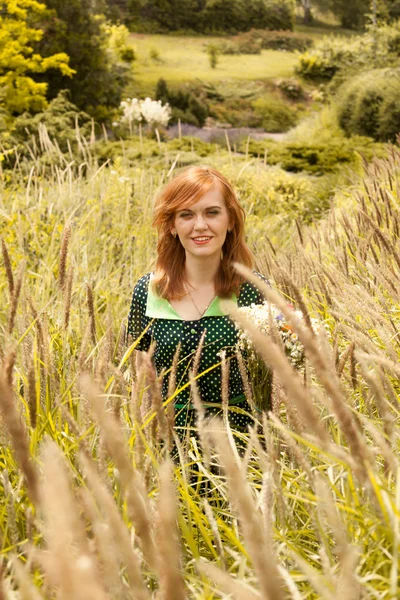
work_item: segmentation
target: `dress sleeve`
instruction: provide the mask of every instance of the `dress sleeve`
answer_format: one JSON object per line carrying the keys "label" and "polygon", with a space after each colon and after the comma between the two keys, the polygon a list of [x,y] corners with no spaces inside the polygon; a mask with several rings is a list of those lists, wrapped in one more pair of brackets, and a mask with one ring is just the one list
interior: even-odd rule
{"label": "dress sleeve", "polygon": [[[127,330],[127,341],[130,343],[134,342],[139,337],[149,324],[151,320],[150,318],[146,316],[146,310],[148,287],[150,277],[148,273],[140,279],[135,286],[133,292],[132,300],[128,317]],[[146,351],[149,349],[151,341],[151,333],[147,330],[142,336],[136,347],[137,350]]]}
{"label": "dress sleeve", "polygon": [[[265,301],[264,297],[257,287],[250,283],[246,281],[242,285],[240,289],[240,293],[238,299],[238,306],[249,306],[253,304],[261,304]],[[268,279],[260,273],[253,271],[253,273],[269,286],[271,285]]]}

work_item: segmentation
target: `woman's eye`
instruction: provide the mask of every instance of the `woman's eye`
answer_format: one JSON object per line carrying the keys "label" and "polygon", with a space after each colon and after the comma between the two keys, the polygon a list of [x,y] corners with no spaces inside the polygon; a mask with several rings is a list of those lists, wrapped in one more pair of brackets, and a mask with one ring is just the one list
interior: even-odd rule
{"label": "woman's eye", "polygon": [[182,218],[186,218],[191,216],[191,213],[181,213],[179,216]]}
{"label": "woman's eye", "polygon": [[219,214],[219,211],[218,210],[212,210],[207,213],[211,215],[215,215]]}

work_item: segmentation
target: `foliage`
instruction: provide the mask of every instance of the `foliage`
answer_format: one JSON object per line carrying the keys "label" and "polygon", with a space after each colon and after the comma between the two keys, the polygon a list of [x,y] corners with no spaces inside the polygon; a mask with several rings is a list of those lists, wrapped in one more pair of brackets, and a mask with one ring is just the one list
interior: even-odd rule
{"label": "foliage", "polygon": [[275,84],[279,90],[281,90],[286,97],[291,100],[302,100],[305,98],[306,94],[300,82],[294,78],[283,78],[276,81]]}
{"label": "foliage", "polygon": [[317,81],[329,81],[336,75],[342,73],[342,78],[357,72],[361,69],[365,70],[374,66],[389,66],[398,62],[398,54],[400,31],[400,23],[390,26],[385,25],[376,29],[370,28],[362,35],[349,38],[337,37],[325,37],[311,49],[300,55],[296,71],[305,78]]}
{"label": "foliage", "polygon": [[76,143],[77,133],[77,127],[81,135],[88,136],[91,128],[91,121],[90,116],[79,110],[68,98],[69,92],[65,90],[58,94],[58,96],[50,102],[44,111],[33,115],[29,113],[24,113],[14,120],[11,132],[11,138],[7,140],[9,145],[11,141],[21,144],[33,136],[39,137],[39,130],[46,131],[46,135],[49,139],[56,140],[59,147],[63,152],[68,152],[68,142],[70,147],[74,147]]}
{"label": "foliage", "polygon": [[203,126],[209,113],[208,105],[203,91],[198,92],[198,88],[191,90],[190,86],[179,88],[173,91],[169,89],[167,82],[161,77],[157,83],[155,96],[157,100],[168,103],[172,109],[172,114],[171,123],[177,123],[179,118],[183,122],[199,126]]}
{"label": "foliage", "polygon": [[45,11],[45,6],[34,0],[3,0],[0,18],[0,106],[11,114],[19,114],[25,111],[39,111],[45,109],[47,102],[47,83],[34,81],[35,74],[46,73],[47,78],[49,71],[57,73],[69,80],[75,72],[69,64],[69,59],[66,53],[62,51],[51,52],[44,56],[35,50],[35,45],[43,39],[44,32],[33,23],[42,19]]}
{"label": "foliage", "polygon": [[135,59],[135,55],[133,47],[129,43],[129,37],[130,33],[128,29],[125,25],[115,24],[106,21],[101,23],[101,29],[104,34],[106,41],[106,48],[111,57],[112,62],[121,62],[132,63]]}
{"label": "foliage", "polygon": [[[356,136],[350,139],[333,138],[322,143],[316,141],[309,143],[289,142],[275,142],[271,140],[257,141],[251,140],[248,145],[248,152],[254,156],[266,156],[269,164],[281,166],[285,171],[294,172],[304,171],[316,174],[328,173],[352,164],[356,161],[358,153],[368,160],[377,154],[384,154],[384,147],[374,144],[370,138]],[[244,144],[240,147],[244,150]]]}
{"label": "foliage", "polygon": [[297,120],[297,115],[295,109],[272,97],[261,97],[254,101],[252,105],[256,114],[260,117],[262,127],[269,132],[284,132],[294,126]]}
{"label": "foliage", "polygon": [[238,35],[229,39],[219,42],[218,46],[222,54],[259,54],[262,49],[283,50],[293,52],[297,50],[303,52],[308,48],[313,45],[313,39],[305,34],[289,31],[273,31],[257,29],[252,29],[249,31]]}
{"label": "foliage", "polygon": [[339,123],[348,135],[365,135],[381,141],[395,141],[400,131],[400,114],[399,105],[400,83],[400,73],[398,69],[379,69],[362,73],[348,81],[339,91],[337,100]]}
{"label": "foliage", "polygon": [[135,0],[130,6],[130,27],[135,31],[158,32],[179,31],[207,33],[224,32],[232,33],[240,31],[246,31],[255,27],[278,30],[292,29],[294,19],[293,4],[292,0],[204,0],[200,2],[196,0]]}
{"label": "foliage", "polygon": [[262,127],[262,116],[254,110],[251,99],[243,98],[228,98],[221,101],[209,102],[209,112],[210,116],[220,123],[228,123],[234,127]]}
{"label": "foliage", "polygon": [[208,43],[206,47],[206,51],[209,59],[210,68],[215,69],[218,63],[219,55],[219,49],[217,45],[212,43]]}
{"label": "foliage", "polygon": [[127,43],[128,32],[125,27],[107,24],[102,16],[93,14],[91,0],[71,0],[67,2],[60,0],[45,0],[48,11],[47,18],[44,23],[45,34],[37,46],[44,57],[55,52],[65,52],[70,58],[70,66],[77,72],[71,80],[53,70],[47,77],[49,98],[53,98],[63,89],[70,89],[71,101],[81,109],[101,120],[109,117],[111,108],[119,106],[124,87],[129,80],[131,69],[131,62],[134,57]]}

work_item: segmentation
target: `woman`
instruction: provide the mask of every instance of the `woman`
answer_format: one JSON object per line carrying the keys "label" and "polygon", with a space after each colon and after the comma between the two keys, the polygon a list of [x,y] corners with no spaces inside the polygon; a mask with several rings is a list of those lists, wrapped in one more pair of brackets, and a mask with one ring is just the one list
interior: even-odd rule
{"label": "woman", "polygon": [[[187,383],[197,349],[204,332],[203,346],[197,371],[200,374],[221,361],[221,351],[225,349],[229,367],[229,404],[228,417],[232,428],[244,431],[251,422],[250,409],[243,392],[243,385],[235,355],[237,331],[233,322],[221,311],[220,300],[228,297],[240,307],[263,302],[262,296],[251,284],[244,282],[232,266],[233,262],[239,262],[249,267],[253,265],[253,257],[244,240],[244,213],[229,182],[216,170],[206,167],[189,167],[168,183],[156,201],[154,223],[158,232],[157,256],[155,272],[144,275],[135,286],[128,321],[128,333],[135,339],[142,335],[136,347],[139,351],[147,351],[153,339],[156,343],[153,359],[157,371],[170,370],[175,353],[180,344],[179,360],[176,373],[177,390]],[[221,365],[202,375],[197,381],[201,398],[206,407],[206,414],[217,414],[221,412]],[[194,410],[190,403],[190,387],[186,386],[175,398],[175,426],[180,435],[195,422]],[[164,378],[162,392],[165,400],[168,392],[168,373]]]}

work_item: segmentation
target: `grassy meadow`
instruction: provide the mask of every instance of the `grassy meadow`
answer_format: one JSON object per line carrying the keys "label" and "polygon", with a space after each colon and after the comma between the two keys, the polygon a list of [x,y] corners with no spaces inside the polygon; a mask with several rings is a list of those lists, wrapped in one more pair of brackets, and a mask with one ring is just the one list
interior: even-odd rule
{"label": "grassy meadow", "polygon": [[[207,43],[215,43],[224,39],[216,37],[178,37],[162,35],[131,34],[130,39],[137,58],[134,65],[134,85],[140,84],[141,93],[152,94],[159,78],[163,78],[172,84],[178,84],[182,82],[199,79],[205,82],[218,83],[222,80],[245,81],[282,77],[289,77],[292,73],[298,57],[293,53],[268,50],[263,50],[260,55],[242,55],[239,60],[237,55],[227,55],[219,56],[217,68],[211,69],[205,47]],[[151,49],[159,53],[159,60],[151,59]]]}
{"label": "grassy meadow", "polygon": [[[376,159],[334,192],[333,208],[311,226],[295,219],[288,191],[282,196],[281,178],[296,178],[297,174],[283,174],[264,159],[217,148],[205,158],[195,144],[141,140],[141,153],[130,157],[123,147],[120,156],[100,164],[94,144],[78,136],[79,160],[68,160],[45,138],[36,142],[44,152],[16,163],[13,173],[3,172],[0,211],[2,250],[0,277],[1,426],[0,527],[1,556],[0,597],[14,599],[218,599],[318,600],[395,599],[399,594],[400,494],[399,445],[399,299],[400,153],[392,147],[387,158]],[[255,417],[255,427],[248,435],[238,434],[246,444],[245,455],[239,456],[232,431],[224,424],[204,425],[199,408],[199,441],[178,445],[179,460],[172,462],[168,457],[173,438],[168,409],[176,392],[173,385],[164,406],[150,359],[135,373],[134,345],[125,345],[124,328],[134,282],[153,266],[155,238],[151,225],[152,204],[158,188],[182,165],[198,162],[214,165],[232,180],[248,213],[248,239],[257,256],[257,268],[272,280],[274,288],[261,290],[284,311],[306,349],[306,366],[302,372],[293,371],[280,346],[235,314],[274,373],[273,413]],[[288,301],[325,324],[318,336],[294,317]],[[261,193],[265,212],[255,214]]]}

